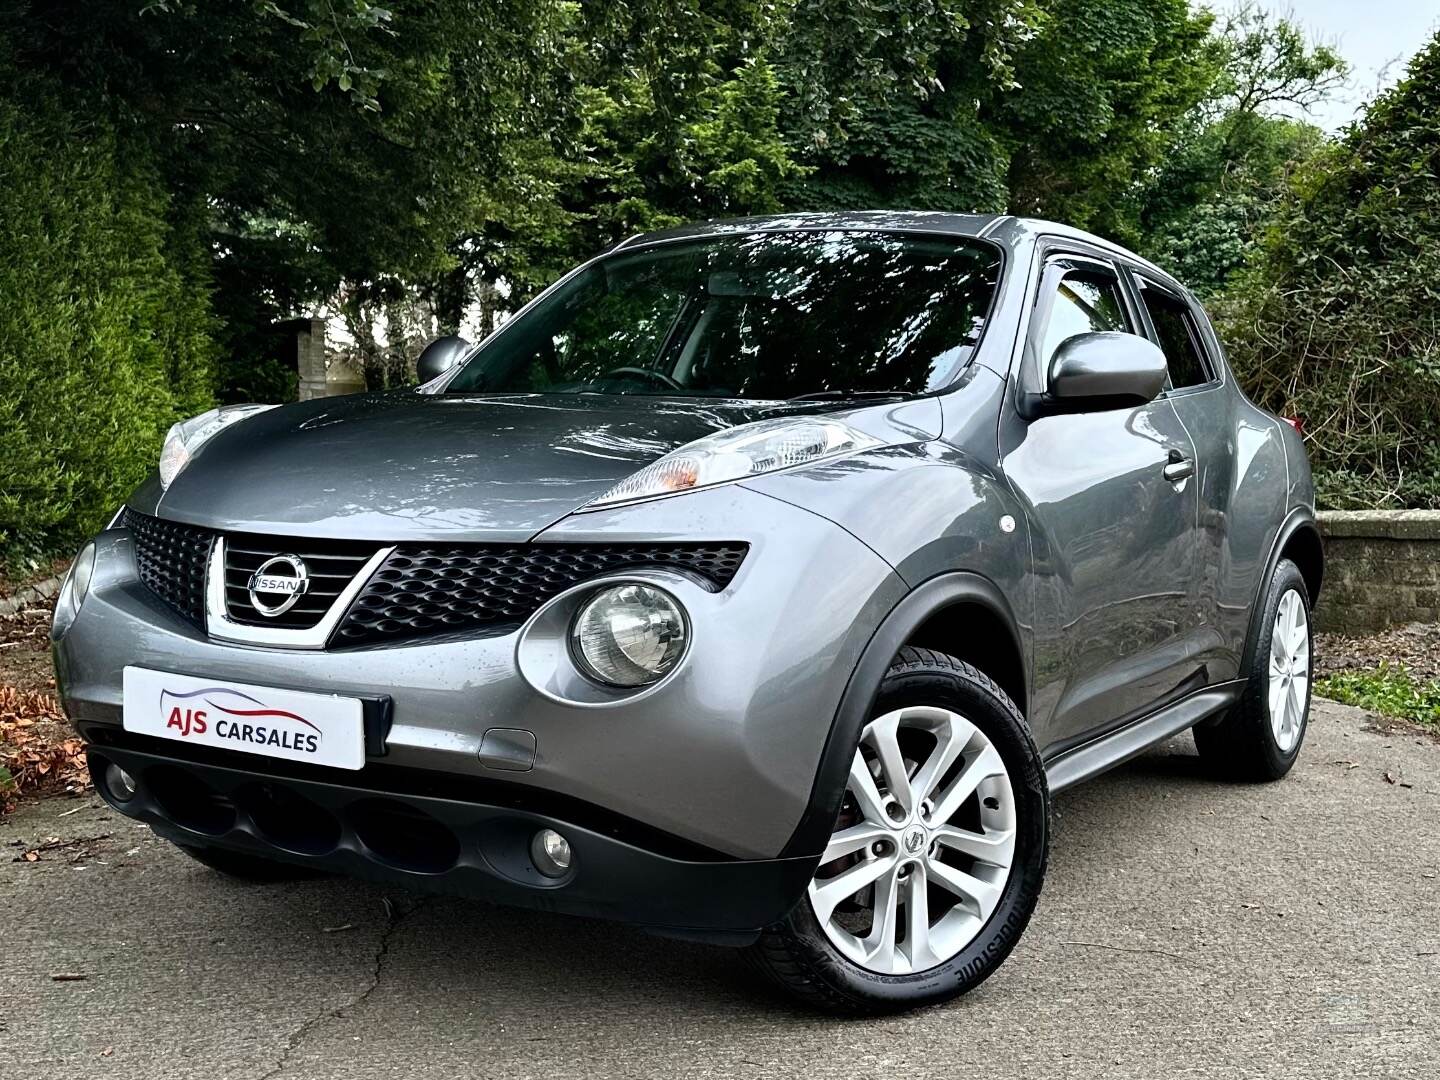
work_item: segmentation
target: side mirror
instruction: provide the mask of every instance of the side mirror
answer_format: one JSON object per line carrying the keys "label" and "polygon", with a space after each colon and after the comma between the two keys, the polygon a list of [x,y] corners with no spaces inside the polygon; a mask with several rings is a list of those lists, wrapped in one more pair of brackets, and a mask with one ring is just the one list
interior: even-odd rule
{"label": "side mirror", "polygon": [[421,384],[427,383],[443,374],[455,365],[473,347],[469,341],[459,335],[447,335],[438,338],[428,344],[417,359],[417,377]]}
{"label": "side mirror", "polygon": [[1153,400],[1162,390],[1167,373],[1165,355],[1153,342],[1134,334],[1107,331],[1077,334],[1061,342],[1051,361],[1042,411],[1064,412],[1095,411],[1137,406]]}

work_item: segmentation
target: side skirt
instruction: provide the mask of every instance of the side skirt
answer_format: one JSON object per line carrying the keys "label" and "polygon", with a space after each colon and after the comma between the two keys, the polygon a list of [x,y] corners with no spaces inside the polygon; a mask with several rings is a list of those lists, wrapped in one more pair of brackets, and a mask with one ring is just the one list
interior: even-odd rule
{"label": "side skirt", "polygon": [[1239,698],[1246,680],[1235,680],[1206,688],[1122,728],[1059,754],[1046,762],[1047,781],[1052,794],[1094,777],[1138,755],[1157,743],[1189,729],[1204,720],[1231,707]]}

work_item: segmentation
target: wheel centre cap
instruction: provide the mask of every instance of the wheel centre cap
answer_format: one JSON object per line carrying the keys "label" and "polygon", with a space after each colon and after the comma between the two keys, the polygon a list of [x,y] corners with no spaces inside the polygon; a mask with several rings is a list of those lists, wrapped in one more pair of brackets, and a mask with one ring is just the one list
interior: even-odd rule
{"label": "wheel centre cap", "polygon": [[902,837],[902,845],[906,855],[917,856],[923,851],[926,845],[926,834],[924,829],[917,825],[905,831]]}

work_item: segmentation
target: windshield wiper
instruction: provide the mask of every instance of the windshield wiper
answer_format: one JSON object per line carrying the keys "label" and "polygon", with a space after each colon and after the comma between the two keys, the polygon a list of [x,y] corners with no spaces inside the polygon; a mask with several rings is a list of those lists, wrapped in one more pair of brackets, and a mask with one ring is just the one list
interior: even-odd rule
{"label": "windshield wiper", "polygon": [[815,400],[836,400],[878,398],[906,398],[911,396],[910,392],[895,390],[876,390],[862,391],[828,390],[799,395],[786,399],[792,401]]}

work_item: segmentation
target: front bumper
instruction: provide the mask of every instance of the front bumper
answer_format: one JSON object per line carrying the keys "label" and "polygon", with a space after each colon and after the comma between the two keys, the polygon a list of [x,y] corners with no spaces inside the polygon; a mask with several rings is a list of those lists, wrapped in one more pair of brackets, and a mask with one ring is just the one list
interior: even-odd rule
{"label": "front bumper", "polygon": [[[470,799],[416,791],[400,773],[382,777],[382,788],[326,782],[315,767],[298,766],[291,770],[312,775],[269,776],[244,769],[238,755],[217,750],[205,761],[167,756],[165,743],[81,725],[92,741],[86,752],[98,790],[111,806],[181,846],[226,848],[344,875],[528,908],[609,919],[722,942],[743,943],[790,910],[814,872],[816,857],[737,861],[710,857],[675,843],[665,852],[647,849],[602,813],[579,825],[575,808],[561,818],[530,807],[503,783]],[[529,852],[531,838],[540,828],[556,828],[572,845],[573,863],[563,878],[548,878],[533,865]],[[113,762],[138,780],[136,794],[125,800],[109,788],[105,768]]]}
{"label": "front bumper", "polygon": [[[371,752],[369,762],[474,781],[497,780],[569,797],[736,861],[772,859],[784,849],[807,808],[820,758],[845,687],[873,630],[907,590],[896,574],[869,548],[819,516],[734,485],[637,506],[570,517],[548,530],[542,539],[625,543],[640,540],[716,539],[745,541],[751,548],[735,579],[717,594],[678,574],[662,580],[690,611],[693,644],[681,667],[662,684],[620,703],[561,701],[520,674],[517,634],[332,651],[254,647],[212,640],[164,606],[138,579],[126,530],[101,533],[93,584],[80,612],[55,640],[57,683],[68,715],[91,732],[120,725],[122,672],[126,665],[265,686],[390,699],[390,724],[382,754]],[[487,730],[524,731],[533,737],[533,762],[527,771],[498,771],[481,750]],[[364,787],[365,772],[333,781]],[[264,529],[261,523],[237,523],[236,528]]]}

